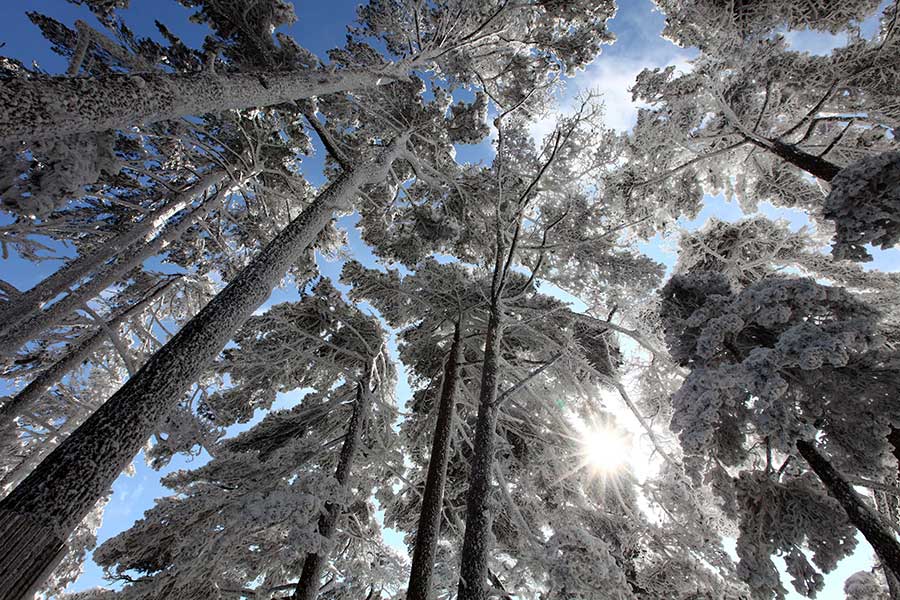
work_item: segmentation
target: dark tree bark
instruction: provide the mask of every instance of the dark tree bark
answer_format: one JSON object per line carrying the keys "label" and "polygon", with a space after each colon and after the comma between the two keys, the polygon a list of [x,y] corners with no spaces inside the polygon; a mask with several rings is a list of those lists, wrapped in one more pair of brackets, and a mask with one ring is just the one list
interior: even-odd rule
{"label": "dark tree bark", "polygon": [[831,181],[842,168],[823,158],[804,152],[791,145],[785,144],[776,140],[770,150],[775,154],[784,160],[824,181]]}
{"label": "dark tree bark", "polygon": [[164,346],[118,391],[55,450],[17,487],[0,504],[0,530],[4,546],[0,556],[0,599],[19,599],[38,586],[63,547],[63,542],[142,447],[156,423],[166,415],[236,331],[266,299],[288,269],[312,243],[333,217],[334,209],[349,207],[363,185],[386,178],[390,167],[404,148],[407,137],[401,136],[380,153],[376,159],[340,176],[251,261],[229,285],[215,297]]}
{"label": "dark tree bark", "polygon": [[455,326],[453,339],[445,366],[437,416],[421,510],[416,532],[410,577],[406,600],[428,600],[431,588],[431,582],[437,544],[439,536],[453,419],[455,408],[459,364],[462,352],[461,333],[461,325],[458,321]]}
{"label": "dark tree bark", "polygon": [[151,290],[148,296],[131,306],[121,311],[108,320],[106,325],[76,341],[68,352],[56,362],[40,373],[24,388],[0,407],[0,430],[10,426],[13,420],[29,411],[44,393],[55,385],[68,373],[90,357],[92,353],[100,347],[107,337],[106,329],[115,329],[126,320],[146,307],[168,289],[177,280],[173,278]]}
{"label": "dark tree bark", "polygon": [[475,454],[472,460],[467,497],[465,531],[461,558],[458,600],[486,600],[488,596],[488,566],[489,540],[492,524],[490,502],[496,425],[499,409],[496,402],[499,371],[499,354],[502,336],[499,294],[495,294],[492,303],[486,335],[474,448]]}
{"label": "dark tree bark", "polygon": [[[370,379],[368,373],[357,386],[357,394],[352,414],[342,446],[334,477],[342,487],[347,488],[355,456],[357,452],[371,403]],[[321,576],[329,556],[328,552],[307,553],[298,584],[292,596],[293,600],[315,600],[319,592]],[[341,506],[329,503],[325,506],[325,513],[320,516],[318,523],[318,534],[330,541],[333,539],[341,512]]]}
{"label": "dark tree bark", "polygon": [[900,482],[900,429],[894,428],[892,427],[888,436],[888,440],[892,448],[892,453],[897,463],[897,477]]}
{"label": "dark tree bark", "polygon": [[799,452],[826,487],[831,495],[838,500],[846,512],[850,521],[863,535],[873,548],[883,567],[891,572],[896,577],[900,577],[900,545],[895,536],[881,521],[877,513],[869,507],[846,480],[817,449],[813,443],[800,439],[795,443]]}
{"label": "dark tree bark", "polygon": [[786,162],[826,182],[831,181],[842,168],[837,165],[820,157],[805,152],[792,145],[786,144],[777,140],[764,140],[747,137],[746,139],[751,143],[774,154]]}

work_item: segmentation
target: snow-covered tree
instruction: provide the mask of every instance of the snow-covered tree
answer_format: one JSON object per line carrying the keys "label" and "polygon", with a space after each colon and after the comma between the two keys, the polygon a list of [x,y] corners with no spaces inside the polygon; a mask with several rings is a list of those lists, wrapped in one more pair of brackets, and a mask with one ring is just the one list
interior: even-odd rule
{"label": "snow-covered tree", "polygon": [[[644,104],[633,133],[614,134],[602,125],[602,110],[594,95],[581,96],[544,139],[533,140],[532,118],[548,114],[562,82],[587,65],[613,37],[605,25],[617,8],[611,0],[395,0],[362,4],[343,46],[318,57],[284,32],[297,18],[290,0],[177,0],[208,33],[195,48],[158,23],[155,39],[141,38],[121,19],[129,0],[71,0],[92,10],[101,26],[30,14],[54,51],[69,62],[64,76],[0,57],[0,251],[34,262],[61,258],[61,268],[28,291],[0,280],[0,375],[11,391],[0,403],[0,538],[0,597],[60,595],[94,545],[110,486],[139,450],[157,470],[181,453],[203,455],[203,466],[163,477],[169,491],[140,521],[93,552],[118,589],[76,593],[81,600],[175,597],[428,600],[433,597],[652,600],[768,600],[786,595],[773,559],[782,556],[797,591],[812,597],[861,532],[876,550],[879,565],[846,581],[848,598],[897,596],[900,417],[893,396],[900,380],[897,276],[861,268],[870,244],[889,249],[899,241],[897,5],[889,2],[876,35],[865,40],[856,28],[881,2],[659,0],[669,39],[701,49],[688,72],[645,70],[632,91]],[[817,229],[796,232],[758,217],[683,233],[675,277],[657,294],[664,268],[638,251],[635,244],[698,214],[707,192],[736,197],[747,214],[765,201],[805,211]],[[604,470],[591,466],[592,436],[612,436],[625,454],[638,437],[652,449],[651,470],[640,480],[625,463]],[[824,57],[793,51],[781,33],[803,29],[848,34],[847,44]],[[490,135],[495,153],[486,164],[458,164],[456,146],[480,143]],[[394,406],[395,359],[402,363],[413,393],[403,411]],[[362,256],[335,221],[353,212],[370,255]],[[383,525],[405,534],[412,567],[384,543]],[[301,298],[256,312],[276,286],[297,286]],[[344,263],[340,283],[321,276],[316,253]],[[324,184],[303,168],[324,148]],[[722,548],[721,536],[737,537],[737,566]],[[641,433],[620,429],[624,415]]]}
{"label": "snow-covered tree", "polygon": [[[600,131],[596,123],[597,110],[588,97],[574,117],[562,123],[539,150],[534,148],[521,122],[516,122],[511,109],[495,121],[499,129],[498,154],[490,168],[474,167],[462,169],[449,163],[426,164],[414,156],[407,157],[416,181],[397,191],[405,200],[391,210],[370,204],[363,207],[363,235],[380,255],[419,271],[422,258],[435,251],[451,254],[470,264],[476,272],[492,281],[481,294],[480,308],[483,312],[480,337],[483,348],[473,360],[481,363],[480,390],[473,400],[479,408],[475,421],[474,453],[470,479],[459,593],[486,594],[492,514],[491,500],[494,472],[494,432],[503,413],[496,398],[509,375],[503,348],[514,342],[503,337],[516,330],[517,318],[517,299],[530,296],[541,277],[578,292],[590,290],[597,302],[613,299],[626,280],[649,288],[658,276],[658,266],[622,247],[617,235],[623,230],[622,216],[603,209],[602,199],[588,195],[576,173],[606,161],[606,155],[591,144]],[[451,304],[446,310],[461,311],[452,294],[447,295]],[[550,308],[539,303],[532,309],[534,317]],[[532,364],[539,376],[547,357]],[[415,294],[388,296],[395,303]],[[526,269],[528,276],[514,274],[513,267]],[[409,309],[415,311],[415,300],[410,300]],[[562,353],[568,346],[556,342]],[[508,385],[518,389],[513,378]],[[555,366],[546,372],[557,373]]]}
{"label": "snow-covered tree", "polygon": [[[328,139],[322,141],[344,168],[328,187],[247,265],[218,295],[72,436],[3,501],[3,509],[47,523],[34,530],[38,538],[24,541],[32,550],[34,569],[20,569],[21,577],[8,584],[29,586],[62,544],[59,533],[74,526],[140,446],[153,424],[159,421],[236,330],[329,223],[336,208],[348,208],[364,185],[386,180],[394,161],[423,146],[402,125],[424,113],[416,103],[420,88],[412,81],[392,85],[382,96],[405,100],[399,119],[384,121],[392,115],[380,113],[382,130],[374,139],[382,148],[371,148],[371,137],[357,140],[354,150],[366,157],[351,164],[341,160],[342,150]],[[56,127],[42,120],[45,135],[56,137],[168,119],[178,116],[293,101],[310,95],[347,89],[346,82],[330,88],[329,83],[306,86],[313,78],[336,82],[355,72],[379,84],[386,60],[363,42],[354,41],[334,56],[337,69],[326,72],[317,66],[273,71],[270,77],[226,67],[222,73],[200,72],[170,73],[156,63],[124,73],[70,78],[55,78],[19,71],[3,81],[6,98],[21,100],[48,118],[47,106],[65,106],[70,99],[84,108],[77,120],[66,115],[65,126]],[[530,71],[538,79],[564,64],[573,67],[590,58],[577,53],[570,57],[565,42],[571,34],[581,39],[611,15],[612,5],[602,1],[592,10],[588,28],[569,26],[569,19],[583,19],[582,15],[541,3],[510,6],[501,3],[493,12],[458,12],[430,11],[433,61],[446,54],[458,65],[496,65],[495,60],[478,53],[509,48],[506,28],[525,28],[526,35],[513,52],[539,50],[544,59],[536,65],[512,59],[504,73],[516,82],[515,74]],[[91,477],[81,470],[62,467],[62,463],[85,459],[97,468]],[[56,481],[53,487],[67,497],[53,510],[44,477]],[[29,489],[42,497],[40,514],[27,508]],[[40,138],[33,130],[13,132],[7,141]],[[205,18],[216,20],[217,10],[203,10]],[[236,104],[229,100],[229,89],[242,99]],[[363,28],[375,32],[362,11]],[[405,81],[411,64],[401,64]],[[469,8],[466,3],[437,9]],[[378,35],[391,35],[391,31],[378,27]],[[435,156],[449,153],[439,145]],[[241,56],[251,64],[259,57]],[[254,97],[254,91],[266,90],[264,96]],[[291,60],[299,60],[299,53],[289,53]],[[228,35],[214,26],[224,41]],[[78,472],[78,479],[61,476]],[[604,28],[594,32],[603,38]],[[84,491],[72,494],[73,486]],[[118,427],[127,423],[127,432]]]}
{"label": "snow-covered tree", "polygon": [[864,571],[860,571],[850,576],[846,581],[844,587],[844,591],[846,595],[846,600],[861,600],[865,599],[878,600],[886,600],[890,597],[885,585],[880,582],[875,574]]}
{"label": "snow-covered tree", "polygon": [[[294,408],[272,412],[250,430],[225,440],[213,449],[214,458],[199,470],[174,472],[163,481],[178,494],[161,500],[134,527],[101,545],[95,556],[114,576],[131,582],[121,593],[125,598],[228,597],[245,590],[297,589],[300,597],[319,589],[323,566],[329,566],[326,586],[342,590],[335,598],[364,594],[372,586],[397,586],[400,560],[381,544],[370,495],[390,481],[390,473],[399,460],[394,441],[393,367],[386,353],[384,334],[375,319],[346,304],[328,280],[320,280],[300,302],[280,304],[246,322],[216,368],[229,379],[230,385],[206,398],[201,410],[213,420],[231,422],[248,420],[254,409],[270,407],[277,393],[310,389]],[[174,536],[165,523],[183,523]],[[134,570],[142,574],[136,579],[125,574]]]}
{"label": "snow-covered tree", "polygon": [[704,49],[711,44],[731,43],[737,45],[744,41],[766,36],[777,29],[800,30],[808,29],[838,33],[857,25],[866,18],[875,13],[881,3],[877,0],[851,0],[847,2],[832,0],[776,0],[721,2],[710,0],[653,0],[666,15],[666,26],[662,35],[683,46],[696,46]]}
{"label": "snow-covered tree", "polygon": [[[204,113],[260,107],[385,84],[405,79],[412,70],[438,70],[463,83],[478,83],[478,79],[523,90],[523,82],[542,82],[547,71],[572,71],[593,60],[601,44],[613,40],[604,23],[615,13],[611,0],[587,0],[564,5],[533,0],[520,3],[450,0],[426,8],[417,2],[387,3],[376,1],[360,8],[360,33],[382,39],[390,56],[370,52],[366,61],[349,68],[331,69],[284,34],[273,40],[275,29],[296,19],[292,6],[282,0],[254,1],[249,7],[225,0],[183,1],[186,5],[199,7],[198,19],[209,24],[216,34],[206,45],[207,60],[191,72],[171,73],[156,67],[160,59],[140,61],[130,73],[108,73],[78,77],[51,77],[36,72],[2,80],[4,105],[0,143],[7,146],[35,139],[79,135]],[[84,52],[72,56],[76,64],[84,60]],[[257,67],[267,68],[263,76]]]}
{"label": "snow-covered tree", "polygon": [[[630,145],[634,154],[615,180],[625,198],[643,202],[645,211],[653,209],[654,199],[675,193],[681,197],[679,214],[693,216],[699,209],[703,193],[724,193],[728,198],[736,197],[744,209],[754,211],[760,200],[808,211],[816,219],[833,219],[837,228],[836,255],[860,260],[869,256],[860,246],[871,242],[887,247],[894,244],[897,217],[893,181],[896,177],[896,142],[890,132],[897,124],[896,99],[881,87],[888,80],[897,85],[896,51],[898,42],[888,9],[880,33],[870,40],[860,38],[824,57],[790,50],[784,37],[762,37],[750,43],[712,45],[691,63],[691,72],[677,73],[674,66],[641,72],[631,92],[651,108],[641,109]],[[844,177],[834,180],[842,169],[848,169]],[[703,32],[719,32],[704,26]]]}
{"label": "snow-covered tree", "polygon": [[[893,570],[898,544],[877,517],[846,481],[847,476],[879,480],[896,469],[887,435],[898,419],[890,390],[898,376],[891,348],[885,347],[877,326],[878,314],[843,289],[824,286],[811,280],[769,277],[737,290],[717,272],[701,271],[674,276],[662,291],[666,340],[675,361],[691,370],[673,399],[672,428],[678,432],[694,480],[710,481],[728,511],[739,515],[739,571],[759,599],[785,596],[770,555],[781,552],[798,591],[809,596],[822,587],[822,578],[815,566],[827,572],[854,549],[853,524],[867,537],[886,566]],[[862,440],[857,433],[862,426],[879,434]],[[813,552],[813,564],[800,549],[805,543]],[[805,469],[794,457],[803,457],[811,468]]]}

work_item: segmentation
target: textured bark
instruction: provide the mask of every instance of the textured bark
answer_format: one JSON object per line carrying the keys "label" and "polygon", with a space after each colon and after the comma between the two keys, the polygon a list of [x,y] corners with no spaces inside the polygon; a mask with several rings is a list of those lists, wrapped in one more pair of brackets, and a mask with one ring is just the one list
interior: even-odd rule
{"label": "textured bark", "polygon": [[460,579],[458,589],[458,600],[486,600],[489,594],[487,585],[489,541],[493,517],[490,512],[490,501],[496,425],[499,407],[496,402],[499,370],[499,353],[502,334],[500,311],[496,297],[492,304],[486,335],[474,448],[475,454],[472,461],[468,485],[465,529],[460,568]]}
{"label": "textured bark", "polygon": [[[20,545],[4,544],[0,550],[0,561],[4,565],[0,572],[0,600],[30,599],[39,586],[37,582],[49,576],[52,571],[62,558],[65,547],[65,538],[60,536],[53,528],[47,526],[39,520],[26,515],[0,509],[0,539],[7,540],[14,538],[23,540]],[[20,574],[34,572],[40,577],[23,579]]]}
{"label": "textured bark", "polygon": [[[393,143],[373,161],[339,177],[250,262],[229,285],[215,297],[175,335],[118,391],[55,450],[17,487],[0,504],[0,511],[26,516],[41,523],[48,539],[65,539],[90,510],[141,448],[155,426],[172,408],[236,331],[266,299],[290,266],[296,262],[332,218],[335,208],[348,206],[355,198],[361,186],[385,178],[406,137]],[[36,563],[25,569],[15,568],[16,576],[5,581],[0,589],[0,599],[13,598],[13,592],[25,582],[30,586],[39,582],[46,570]],[[10,573],[16,555],[37,542],[14,533],[4,538],[5,559],[0,560],[0,572]]]}
{"label": "textured bark", "polygon": [[[359,384],[351,418],[343,442],[335,474],[335,478],[342,487],[348,487],[351,470],[360,442],[371,401],[370,381],[368,375]],[[307,553],[298,584],[292,596],[293,600],[315,600],[320,588],[320,579],[329,555],[329,552]],[[331,542],[333,538],[341,511],[341,506],[329,503],[325,507],[325,513],[320,516],[318,523],[318,534]]]}
{"label": "textured bark", "polygon": [[83,278],[96,271],[106,262],[141,239],[146,237],[192,203],[196,197],[212,187],[222,184],[227,176],[226,172],[217,169],[205,175],[188,189],[178,194],[174,200],[99,246],[86,255],[77,257],[29,290],[25,291],[12,302],[5,304],[0,312],[0,335],[4,335],[17,325],[40,311],[43,304],[66,292]]}
{"label": "textured bark", "polygon": [[900,545],[895,536],[881,521],[876,512],[869,507],[840,473],[828,461],[811,442],[801,440],[796,443],[797,449],[831,494],[842,506],[846,512],[850,521],[863,535],[873,548],[883,567],[896,577],[900,577]]}
{"label": "textured bark", "polygon": [[[196,223],[207,216],[222,199],[223,194],[213,194],[197,207],[178,221],[169,224],[154,238],[140,246],[132,248],[113,262],[102,266],[91,278],[43,311],[39,311],[9,330],[0,337],[0,352],[11,354],[46,331],[62,324],[68,317],[111,285],[120,281],[133,269],[139,266],[146,260],[161,252],[165,247],[179,239]],[[252,173],[238,179],[236,184],[241,185],[256,174]]]}
{"label": "textured bark", "polygon": [[173,278],[166,283],[157,287],[145,298],[115,315],[107,321],[106,327],[102,327],[78,340],[65,356],[40,373],[24,388],[0,407],[0,431],[12,424],[13,420],[29,411],[44,393],[55,385],[68,373],[90,357],[95,350],[100,347],[106,338],[106,329],[115,329],[127,319],[141,311],[169,288],[177,280]]}
{"label": "textured bark", "polygon": [[0,146],[11,145],[30,140],[128,127],[191,115],[267,106],[306,98],[379,85],[403,77],[410,65],[389,65],[381,69],[350,69],[331,72],[320,71],[170,74],[165,73],[109,74],[86,77],[45,77],[13,78],[0,83]]}
{"label": "textured bark", "polygon": [[406,600],[428,600],[430,595],[432,574],[439,535],[453,418],[455,408],[457,384],[462,349],[460,323],[456,322],[453,340],[444,369],[442,386],[425,487],[422,500],[422,507],[416,533],[410,578],[407,593]]}

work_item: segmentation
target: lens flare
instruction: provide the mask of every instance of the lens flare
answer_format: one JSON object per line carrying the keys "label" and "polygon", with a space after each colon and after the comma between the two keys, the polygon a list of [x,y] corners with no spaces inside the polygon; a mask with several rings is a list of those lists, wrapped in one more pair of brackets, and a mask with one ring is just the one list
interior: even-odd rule
{"label": "lens flare", "polygon": [[619,432],[610,428],[602,427],[585,431],[582,442],[585,461],[589,467],[602,474],[610,474],[620,469],[628,460],[628,453],[630,449],[630,444],[627,438]]}

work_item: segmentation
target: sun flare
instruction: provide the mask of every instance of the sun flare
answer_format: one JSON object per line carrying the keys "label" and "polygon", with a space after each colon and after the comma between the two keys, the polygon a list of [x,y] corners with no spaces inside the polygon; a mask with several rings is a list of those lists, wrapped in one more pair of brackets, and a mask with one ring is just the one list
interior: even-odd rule
{"label": "sun flare", "polygon": [[630,450],[629,440],[620,432],[608,427],[587,430],[582,441],[586,465],[603,474],[610,474],[620,469],[628,460],[628,454]]}

